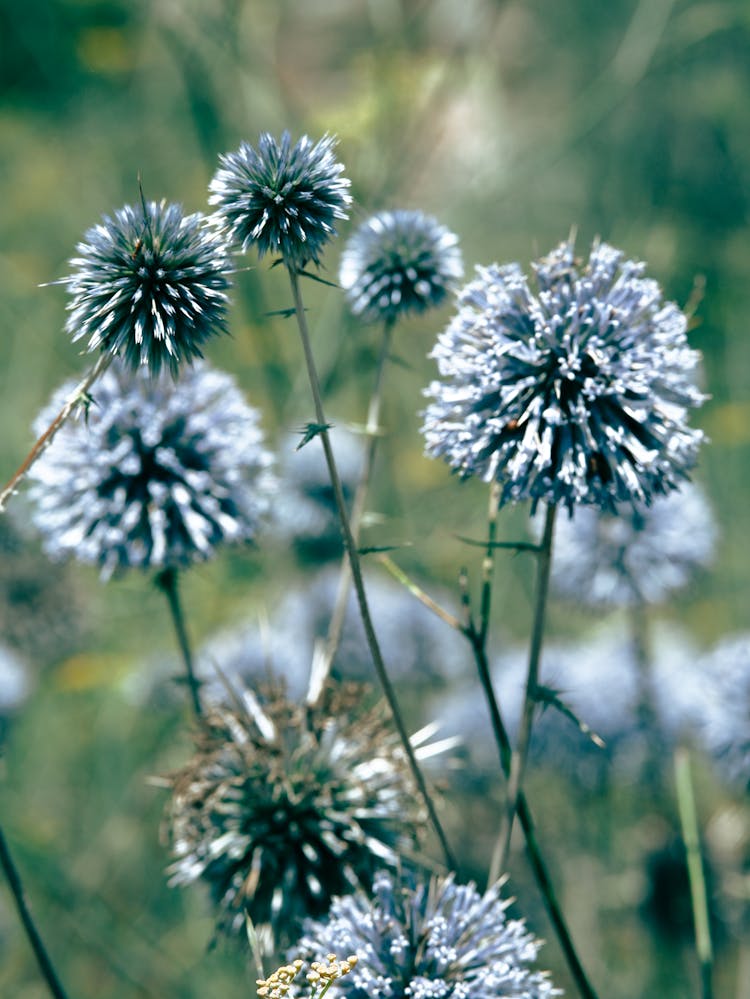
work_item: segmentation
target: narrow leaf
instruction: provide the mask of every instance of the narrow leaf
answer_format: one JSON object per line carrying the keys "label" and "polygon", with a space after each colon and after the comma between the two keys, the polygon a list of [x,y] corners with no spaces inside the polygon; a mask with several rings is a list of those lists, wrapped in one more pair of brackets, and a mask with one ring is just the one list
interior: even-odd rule
{"label": "narrow leaf", "polygon": [[332,424],[328,424],[308,423],[300,432],[302,435],[302,439],[295,449],[297,452],[317,436],[326,431],[332,428]]}

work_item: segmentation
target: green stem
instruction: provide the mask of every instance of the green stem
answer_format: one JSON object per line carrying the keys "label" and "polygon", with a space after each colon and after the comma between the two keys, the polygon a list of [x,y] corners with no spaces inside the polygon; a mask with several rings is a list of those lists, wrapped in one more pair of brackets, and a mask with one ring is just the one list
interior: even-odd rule
{"label": "green stem", "polygon": [[543,535],[538,558],[535,602],[526,685],[517,747],[512,756],[507,792],[507,809],[500,837],[499,866],[501,871],[506,868],[513,825],[528,756],[533,719],[537,703],[536,698],[541,653],[543,641],[552,552],[556,506],[552,503],[547,506]]}
{"label": "green stem", "polygon": [[415,781],[439,840],[448,866],[453,870],[457,869],[455,858],[448,842],[409,739],[392,684],[387,673],[372,622],[365,592],[359,556],[351,528],[339,475],[330,441],[320,390],[320,385],[311,345],[297,271],[292,263],[285,261],[290,281],[298,326],[314,404],[317,425],[322,428],[320,434],[322,444],[335,499],[346,551],[348,555],[352,578],[366,637],[375,668],[389,706]]}
{"label": "green stem", "polygon": [[174,568],[168,568],[159,573],[156,579],[156,584],[166,596],[180,652],[185,667],[187,684],[190,692],[191,702],[195,717],[200,722],[203,716],[203,710],[200,698],[200,682],[195,673],[191,647],[187,632],[178,586],[178,571]]}
{"label": "green stem", "polygon": [[713,999],[712,979],[713,955],[705,878],[701,856],[697,816],[688,751],[679,747],[674,754],[675,779],[682,833],[687,855],[687,863],[697,952],[700,965],[702,999]]}
{"label": "green stem", "polygon": [[0,513],[4,510],[7,501],[60,429],[79,405],[87,400],[89,390],[114,359],[113,354],[101,354],[98,360],[68,396],[62,407],[51,423],[38,439],[17,470],[0,493]]}
{"label": "green stem", "polygon": [[[358,544],[377,448],[380,431],[380,415],[384,374],[390,351],[394,323],[386,320],[383,330],[383,335],[372,394],[369,402],[366,429],[366,451],[352,506],[350,524],[353,541]],[[314,665],[311,675],[308,702],[313,703],[319,698],[341,640],[352,581],[349,559],[345,552],[341,565],[336,598],[322,656]]]}
{"label": "green stem", "polygon": [[67,999],[66,993],[58,977],[29,908],[20,875],[14,862],[1,826],[0,829],[0,863],[7,879],[16,907],[20,919],[39,966],[42,975],[54,999]]}

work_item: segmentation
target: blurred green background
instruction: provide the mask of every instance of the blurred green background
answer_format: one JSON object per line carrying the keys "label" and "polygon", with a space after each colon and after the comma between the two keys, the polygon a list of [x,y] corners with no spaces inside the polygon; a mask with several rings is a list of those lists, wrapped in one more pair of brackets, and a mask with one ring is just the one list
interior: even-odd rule
{"label": "blurred green background", "polygon": [[[691,342],[704,353],[708,403],[695,419],[711,436],[697,473],[714,506],[722,533],[715,569],[662,615],[685,626],[700,647],[748,626],[750,506],[750,242],[747,222],[750,191],[750,6],[743,0],[688,2],[681,0],[495,0],[121,0],[0,0],[0,393],[3,403],[0,479],[8,479],[31,444],[30,423],[56,386],[89,364],[64,333],[65,292],[39,285],[65,276],[77,240],[100,216],[138,198],[138,173],[147,197],[181,202],[188,211],[206,210],[206,188],[220,154],[263,131],[337,135],[356,205],[342,238],[374,209],[406,207],[428,210],[460,235],[465,264],[530,260],[554,247],[575,226],[582,251],[598,235],[648,264],[670,299],[699,301]],[[183,760],[189,746],[184,713],[171,702],[145,712],[132,693],[143,671],[173,652],[167,613],[150,580],[135,576],[103,586],[90,568],[47,566],[34,539],[1,536],[0,578],[4,639],[26,657],[37,679],[34,695],[7,726],[0,763],[0,818],[25,876],[34,908],[71,996],[236,997],[254,995],[253,976],[230,947],[206,953],[212,920],[202,893],[168,890],[162,872],[167,857],[157,838],[163,795],[146,780]],[[673,806],[642,810],[633,786],[582,810],[570,788],[540,774],[532,788],[577,939],[602,997],[697,995],[689,920],[656,927],[642,913],[650,848],[673,834]],[[426,358],[449,308],[401,328],[386,401],[387,458],[379,467],[372,506],[389,515],[376,540],[413,542],[403,564],[454,589],[458,568],[471,557],[453,534],[482,534],[487,499],[481,483],[456,484],[443,466],[422,458],[418,410],[435,365]],[[311,417],[294,329],[265,313],[289,304],[282,276],[264,264],[237,274],[231,338],[208,345],[208,358],[237,375],[275,444]],[[185,579],[185,601],[196,640],[280,593],[302,569],[281,545],[251,556],[229,553]],[[331,418],[362,421],[378,337],[347,318],[339,293],[316,286],[305,290]],[[34,999],[46,995],[3,887],[0,891],[0,996]],[[740,999],[750,994],[750,952],[735,921],[719,915],[717,995]],[[529,572],[509,558],[498,567],[497,629],[519,639],[528,626]],[[698,760],[698,803],[703,824],[735,822],[735,842],[747,848],[747,802],[718,787],[711,771]],[[478,874],[492,846],[492,817],[469,803],[448,809],[453,837],[465,843],[467,873]],[[536,931],[550,940],[541,958],[565,987],[570,983],[519,853],[513,857],[512,888]],[[11,504],[12,531],[23,533],[27,517],[21,496]],[[732,869],[737,893],[747,892],[747,851]],[[509,511],[501,524],[506,537],[523,528],[524,511]],[[571,633],[581,622],[553,610],[552,631]],[[326,256],[327,277],[335,279],[340,243]],[[606,850],[590,830],[606,820]]]}

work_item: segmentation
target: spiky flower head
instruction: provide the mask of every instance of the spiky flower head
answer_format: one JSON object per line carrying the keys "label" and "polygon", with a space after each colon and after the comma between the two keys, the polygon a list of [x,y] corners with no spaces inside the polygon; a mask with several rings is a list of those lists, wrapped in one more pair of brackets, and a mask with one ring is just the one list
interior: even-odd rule
{"label": "spiky flower head", "polygon": [[346,219],[351,198],[348,192],[350,181],[342,176],[344,168],[334,157],[335,138],[327,134],[315,144],[306,134],[293,146],[289,132],[284,132],[279,142],[267,132],[260,135],[257,150],[244,141],[236,151],[220,156],[221,166],[211,181],[209,203],[216,206],[215,220],[231,241],[241,244],[243,251],[254,243],[261,258],[267,253],[278,254],[288,263],[301,270],[309,260],[319,265],[322,248],[335,233],[335,221]]}
{"label": "spiky flower head", "polygon": [[145,365],[156,375],[165,364],[175,377],[181,364],[201,356],[201,346],[211,337],[226,330],[226,311],[232,270],[226,241],[199,213],[184,215],[179,205],[145,200],[137,207],[127,205],[87,231],[70,263],[74,273],[63,281],[72,296],[66,327],[74,341],[88,337],[88,350],[117,354],[133,369]]}
{"label": "spiky flower head", "polygon": [[301,954],[317,953],[326,948],[355,952],[359,959],[349,975],[337,982],[338,994],[349,999],[394,999],[405,996],[415,999],[510,999],[542,999],[563,994],[553,986],[545,973],[528,968],[536,959],[540,943],[528,931],[521,920],[507,918],[508,901],[502,899],[497,883],[481,896],[473,884],[457,885],[452,875],[430,881],[397,881],[381,871],[375,879],[372,899],[362,893],[334,900],[326,922],[308,921],[297,949]]}
{"label": "spiky flower head", "polygon": [[649,503],[654,496],[674,489],[694,463],[703,435],[686,424],[687,411],[705,399],[692,380],[700,355],[687,347],[685,315],[672,303],[664,303],[658,283],[644,277],[644,266],[604,243],[595,243],[585,265],[575,259],[572,242],[566,242],[534,265],[538,293],[533,293],[519,265],[477,267],[477,277],[458,294],[458,311],[432,351],[444,381],[434,381],[426,393],[434,399],[425,412],[424,430],[427,454],[443,458],[463,477],[475,475],[501,484],[501,502],[525,500],[563,503],[570,510],[582,502],[613,510],[622,502]]}
{"label": "spiky flower head", "polygon": [[631,606],[641,603],[655,604],[689,584],[697,572],[710,564],[715,550],[717,527],[707,500],[699,487],[688,482],[672,493],[656,498],[650,506],[640,503],[620,505],[614,513],[593,508],[577,508],[572,518],[564,518],[557,524],[552,570],[552,582],[560,594],[576,602],[595,607]]}
{"label": "spiky flower head", "polygon": [[440,305],[463,274],[463,265],[457,237],[434,218],[419,211],[383,211],[366,220],[348,241],[341,259],[339,280],[346,293],[353,313],[368,323],[383,321],[391,323],[410,312],[418,313]]}
{"label": "spiky flower head", "polygon": [[703,734],[709,751],[728,780],[750,789],[750,632],[724,638],[699,664],[703,681]]}
{"label": "spiky flower head", "polygon": [[[128,568],[151,570],[180,567],[209,558],[222,542],[252,542],[268,509],[274,480],[270,470],[272,457],[264,447],[256,410],[248,406],[232,378],[201,363],[184,371],[176,383],[164,375],[153,379],[144,368],[133,372],[117,361],[98,380],[85,418],[65,424],[31,470],[36,525],[42,534],[47,552],[54,557],[72,556],[101,568],[103,579]],[[61,388],[37,420],[37,430],[45,428],[73,387],[69,383]]]}
{"label": "spiky flower head", "polygon": [[230,933],[243,930],[246,912],[256,928],[267,928],[276,942],[290,943],[304,916],[325,914],[333,896],[369,887],[374,871],[384,864],[395,865],[401,851],[411,852],[426,822],[400,742],[391,727],[382,703],[363,709],[364,688],[355,684],[330,688],[316,707],[305,707],[270,689],[258,698],[246,691],[242,711],[218,707],[207,713],[193,758],[175,778],[165,821],[175,859],[169,870],[172,884],[186,884],[202,879],[209,884],[218,912],[218,927]]}

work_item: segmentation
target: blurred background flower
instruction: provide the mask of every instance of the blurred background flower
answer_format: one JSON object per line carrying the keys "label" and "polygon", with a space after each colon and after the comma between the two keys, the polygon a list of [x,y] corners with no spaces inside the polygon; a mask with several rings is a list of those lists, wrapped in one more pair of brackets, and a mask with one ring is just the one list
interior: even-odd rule
{"label": "blurred background flower", "polygon": [[725,637],[701,660],[699,668],[704,679],[703,716],[703,735],[711,756],[725,779],[741,788],[750,789],[750,634],[744,633]]}
{"label": "blurred background flower", "polygon": [[[281,485],[274,504],[273,526],[282,543],[291,545],[301,565],[316,569],[327,562],[340,560],[344,552],[340,526],[332,488],[320,440],[315,438],[299,448],[302,437],[298,434],[286,437],[279,449],[279,475]],[[345,499],[351,503],[360,474],[363,457],[362,436],[351,432],[346,427],[334,426],[329,432],[342,484]]]}
{"label": "blurred background flower", "polygon": [[[705,678],[689,635],[662,623],[654,631],[650,661],[643,669],[626,622],[615,620],[601,625],[575,643],[550,642],[544,650],[539,684],[563,705],[567,712],[541,700],[532,743],[532,759],[549,771],[573,774],[584,789],[599,786],[602,780],[631,779],[653,763],[647,747],[675,745],[681,738],[697,738],[705,694]],[[484,699],[477,680],[466,677],[458,690],[451,687],[432,701],[429,711],[448,735],[459,735],[472,758],[468,773],[490,776],[497,772],[498,756]],[[510,646],[497,655],[492,670],[494,688],[507,730],[515,738],[524,694],[528,654],[526,647]]]}
{"label": "blurred background flower", "polygon": [[30,525],[22,520],[29,515],[28,505],[0,517],[0,632],[4,641],[37,669],[58,663],[80,646],[86,633],[81,588],[67,566],[50,564],[49,558],[42,552]]}
{"label": "blurred background flower", "polygon": [[32,687],[32,679],[27,667],[16,654],[6,647],[0,646],[0,745],[2,741],[2,725],[4,720],[18,710],[30,694]]}
{"label": "blurred background flower", "polygon": [[558,593],[568,600],[597,608],[660,603],[676,591],[692,583],[699,572],[711,565],[714,557],[718,531],[711,508],[701,488],[688,482],[667,496],[655,498],[651,505],[620,506],[615,513],[583,507],[577,508],[571,518],[561,517],[556,524],[552,574],[553,585]]}

